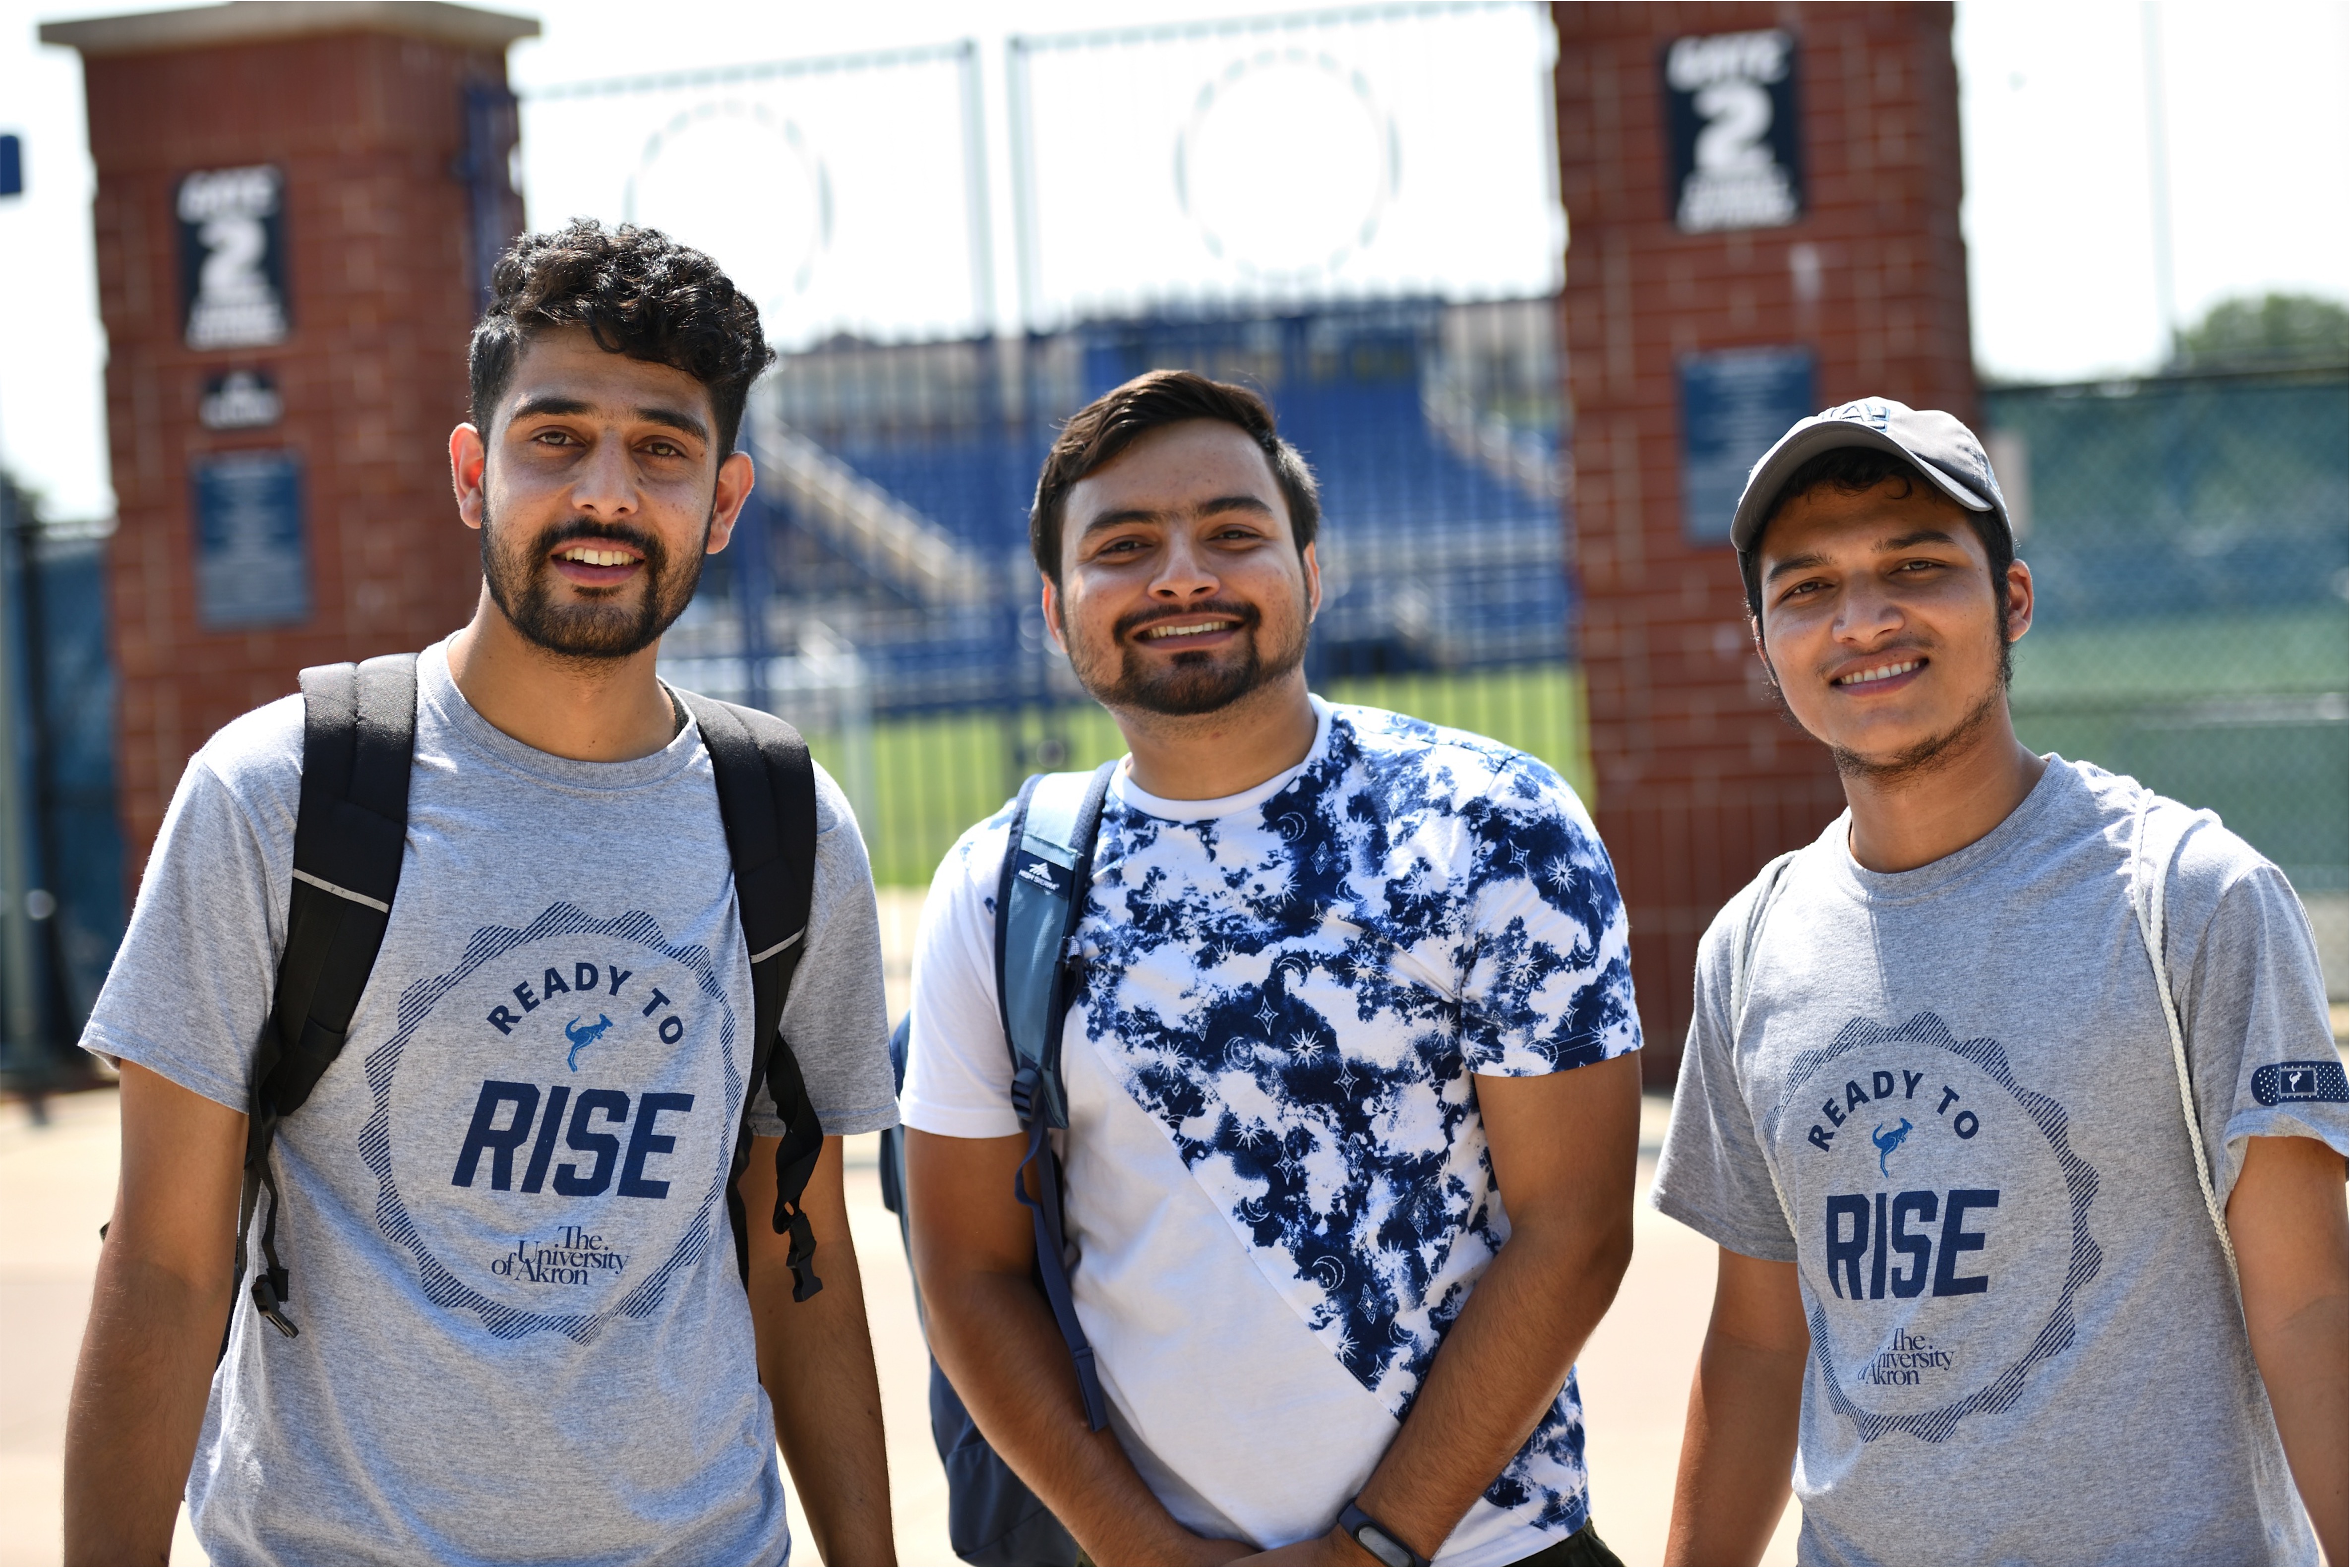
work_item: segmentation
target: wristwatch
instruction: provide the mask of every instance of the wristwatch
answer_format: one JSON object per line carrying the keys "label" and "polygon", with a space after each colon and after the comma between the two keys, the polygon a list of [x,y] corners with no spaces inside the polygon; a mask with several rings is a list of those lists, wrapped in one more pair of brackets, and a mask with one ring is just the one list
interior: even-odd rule
{"label": "wristwatch", "polygon": [[1429,1568],[1429,1560],[1418,1554],[1391,1530],[1361,1509],[1357,1501],[1350,1501],[1342,1511],[1337,1521],[1338,1528],[1378,1562],[1390,1568]]}

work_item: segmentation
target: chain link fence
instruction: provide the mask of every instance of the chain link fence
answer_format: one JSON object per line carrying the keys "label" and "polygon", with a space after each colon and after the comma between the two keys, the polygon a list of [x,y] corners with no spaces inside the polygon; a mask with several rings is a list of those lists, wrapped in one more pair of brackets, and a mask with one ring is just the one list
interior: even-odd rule
{"label": "chain link fence", "polygon": [[2097,763],[2191,805],[2209,808],[2284,869],[2310,906],[2337,975],[2343,961],[2341,910],[2350,872],[2350,397],[2338,367],[2314,371],[2185,375],[2100,384],[1991,389],[1983,395],[1994,462],[2007,484],[2039,595],[2036,625],[2017,649],[2013,709],[2026,743]]}
{"label": "chain link fence", "polygon": [[1532,751],[1587,788],[1558,453],[1559,379],[1552,300],[1460,305],[1413,300],[1108,319],[1047,334],[904,345],[839,339],[787,358],[758,392],[748,428],[762,477],[754,515],[712,566],[693,607],[664,643],[663,671],[681,684],[788,713],[856,805],[884,886],[922,886],[957,835],[1000,805],[1028,771],[1087,765],[1125,750],[1108,716],[1085,697],[1045,632],[1025,524],[1035,476],[1058,423],[1090,399],[1150,368],[1187,368],[1261,389],[1322,482],[1324,600],[1307,664],[1315,690],[1489,734]]}

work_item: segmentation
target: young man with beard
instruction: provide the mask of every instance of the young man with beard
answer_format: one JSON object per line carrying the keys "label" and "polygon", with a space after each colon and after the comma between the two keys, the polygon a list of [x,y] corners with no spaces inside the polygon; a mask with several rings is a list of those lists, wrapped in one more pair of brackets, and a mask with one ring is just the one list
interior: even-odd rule
{"label": "young man with beard", "polygon": [[968,832],[937,873],[918,938],[905,1113],[912,1246],[933,1352],[992,1444],[1100,1563],[1221,1562],[1271,1548],[1279,1562],[1613,1563],[1590,1528],[1574,1356],[1611,1299],[1630,1252],[1639,1045],[1622,909],[1608,861],[1574,793],[1541,762],[1485,739],[1310,695],[1301,664],[1320,594],[1314,478],[1253,393],[1183,372],[1155,372],[1113,390],[1072,418],[1045,462],[1030,524],[1046,622],[1085,688],[1111,711],[1131,750],[1109,786],[1077,932],[1084,978],[1060,1034],[1074,1302],[1107,1396],[1108,1429],[1090,1430],[1072,1359],[1037,1277],[1032,1225],[1014,1190],[1025,1155],[992,957],[1008,811]]}
{"label": "young man with beard", "polygon": [[804,1196],[822,1290],[795,1303],[785,1238],[771,1231],[780,1122],[763,1085],[752,1116],[758,1140],[740,1186],[750,1222],[747,1295],[723,1200],[740,1126],[754,1001],[712,755],[685,704],[655,677],[658,639],[692,597],[704,554],[723,548],[754,479],[734,440],[750,384],[771,359],[754,309],[708,258],[648,230],[580,223],[511,248],[472,345],[473,417],[449,441],[458,515],[481,534],[484,586],[472,622],[417,659],[413,756],[400,890],[343,1053],[276,1136],[276,1242],[290,1279],[291,1337],[230,1293],[252,1070],[285,949],[305,741],[304,699],[286,698],[227,725],[190,763],[150,862],[129,932],[83,1041],[122,1070],[123,1173],[76,1379],[68,1437],[66,1555],[73,1563],[163,1562],[183,1487],[198,1537],[215,1562],[783,1562],[788,1548],[779,1439],[828,1562],[893,1560],[878,1388],[842,1191],[840,1137],[893,1122],[873,889],[846,800],[819,774],[812,908],[781,1024],[827,1137]]}
{"label": "young man with beard", "polygon": [[2217,822],[2106,771],[2020,745],[2006,705],[2011,648],[2032,626],[2034,587],[1981,446],[1956,418],[1872,398],[1801,421],[1755,466],[1732,523],[1758,650],[1791,718],[1834,753],[1850,807],[1814,844],[1775,862],[1722,911],[1700,944],[1693,1020],[1654,1200],[1721,1244],[1716,1301],[1690,1401],[1667,1561],[1755,1563],[1793,1488],[1804,1509],[1799,1553],[1806,1563],[2301,1563],[2345,1560],[2345,1082],[2307,919],[2279,870]]}

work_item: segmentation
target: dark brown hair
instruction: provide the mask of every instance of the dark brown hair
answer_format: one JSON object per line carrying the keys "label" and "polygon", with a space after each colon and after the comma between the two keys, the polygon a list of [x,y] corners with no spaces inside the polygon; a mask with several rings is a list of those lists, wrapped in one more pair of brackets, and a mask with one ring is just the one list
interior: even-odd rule
{"label": "dark brown hair", "polygon": [[473,422],[486,434],[529,337],[543,330],[583,326],[601,349],[678,369],[704,385],[711,395],[719,457],[732,453],[751,385],[776,357],[764,339],[758,310],[707,254],[675,242],[659,231],[624,223],[609,232],[595,220],[577,219],[560,231],[518,237],[494,267],[491,301],[472,337],[469,357]]}
{"label": "dark brown hair", "polygon": [[1149,431],[1188,421],[1212,420],[1236,426],[1251,437],[1264,454],[1285,502],[1295,546],[1301,555],[1315,540],[1320,514],[1318,488],[1311,470],[1299,452],[1277,434],[1274,414],[1263,397],[1244,387],[1213,380],[1188,370],[1151,370],[1099,397],[1070,418],[1051,447],[1040,475],[1030,516],[1030,543],[1035,565],[1057,587],[1060,583],[1066,503],[1076,483],[1110,463]]}

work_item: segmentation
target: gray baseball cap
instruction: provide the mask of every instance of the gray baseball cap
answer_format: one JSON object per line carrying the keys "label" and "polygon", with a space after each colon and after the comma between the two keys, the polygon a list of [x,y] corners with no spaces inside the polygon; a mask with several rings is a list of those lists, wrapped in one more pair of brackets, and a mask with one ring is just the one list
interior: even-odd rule
{"label": "gray baseball cap", "polygon": [[1802,463],[1825,452],[1844,447],[1872,447],[1908,460],[1952,501],[1973,513],[1991,514],[2013,548],[2012,526],[2002,492],[1981,443],[1966,425],[1946,411],[1913,409],[1888,399],[1868,398],[1843,404],[1797,421],[1752,467],[1732,519],[1731,541],[1742,556],[1752,553],[1781,487]]}

